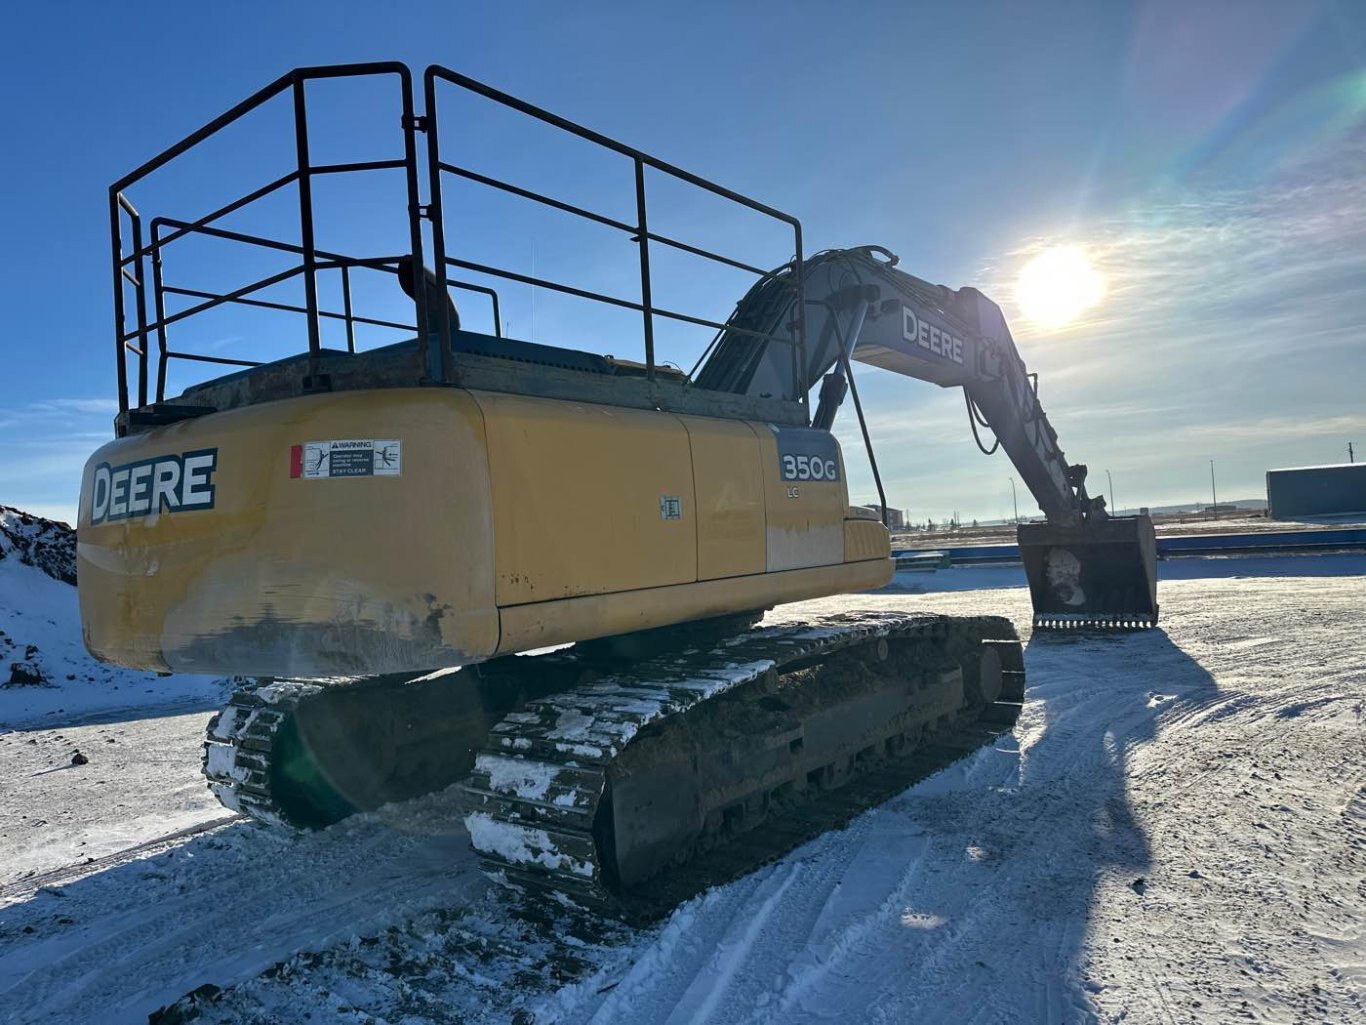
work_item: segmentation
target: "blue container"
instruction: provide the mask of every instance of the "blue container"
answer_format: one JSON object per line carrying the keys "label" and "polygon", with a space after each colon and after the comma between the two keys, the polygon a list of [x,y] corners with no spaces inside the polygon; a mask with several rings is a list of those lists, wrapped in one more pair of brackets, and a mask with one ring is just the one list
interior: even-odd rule
{"label": "blue container", "polygon": [[1267,487],[1268,515],[1277,519],[1290,519],[1302,517],[1366,514],[1366,463],[1269,470],[1266,475]]}

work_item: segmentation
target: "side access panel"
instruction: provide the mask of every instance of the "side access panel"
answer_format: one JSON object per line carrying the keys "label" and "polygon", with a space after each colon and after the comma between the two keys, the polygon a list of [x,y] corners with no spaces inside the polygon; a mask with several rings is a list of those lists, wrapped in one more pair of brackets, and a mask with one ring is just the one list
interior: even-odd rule
{"label": "side access panel", "polygon": [[493,501],[496,597],[499,607],[691,582],[697,579],[696,510],[688,432],[676,416],[655,412],[524,397],[498,393],[472,392],[484,414]]}
{"label": "side access panel", "polygon": [[691,446],[696,497],[697,580],[709,580],[765,572],[765,492],[760,445],[753,426],[745,422],[691,416],[680,418],[687,430]]}
{"label": "side access panel", "polygon": [[818,566],[837,565],[845,561],[845,516],[847,497],[842,456],[837,440],[828,432],[812,428],[765,425],[759,430],[767,510],[766,547],[766,571],[775,572]]}

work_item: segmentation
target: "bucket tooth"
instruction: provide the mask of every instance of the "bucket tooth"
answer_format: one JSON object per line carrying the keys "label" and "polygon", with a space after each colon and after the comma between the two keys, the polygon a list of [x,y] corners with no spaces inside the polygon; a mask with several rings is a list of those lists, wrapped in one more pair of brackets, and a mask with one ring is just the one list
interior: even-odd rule
{"label": "bucket tooth", "polygon": [[1021,524],[1018,529],[1019,546],[1031,593],[1035,629],[1088,630],[1145,629],[1156,625],[1158,614],[1156,595],[1156,540],[1150,517],[1138,516],[1086,521],[1075,525]]}

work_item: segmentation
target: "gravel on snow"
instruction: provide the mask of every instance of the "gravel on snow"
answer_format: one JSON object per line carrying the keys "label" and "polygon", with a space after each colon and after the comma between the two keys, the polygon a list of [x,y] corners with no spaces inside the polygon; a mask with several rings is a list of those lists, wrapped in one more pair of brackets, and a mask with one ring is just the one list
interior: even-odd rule
{"label": "gravel on snow", "polygon": [[[0,806],[0,907],[9,902],[13,892],[23,892],[26,880],[90,860],[106,858],[158,836],[224,817],[227,812],[207,789],[198,771],[208,712],[0,733],[0,772],[5,773]],[[78,750],[86,760],[82,765],[71,762]]]}

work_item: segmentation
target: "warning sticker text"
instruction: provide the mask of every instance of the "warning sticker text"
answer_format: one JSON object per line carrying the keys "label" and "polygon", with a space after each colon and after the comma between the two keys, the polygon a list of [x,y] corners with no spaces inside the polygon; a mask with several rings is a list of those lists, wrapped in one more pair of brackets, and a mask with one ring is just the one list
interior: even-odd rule
{"label": "warning sticker text", "polygon": [[353,439],[311,442],[293,446],[291,452],[291,477],[307,479],[372,476],[396,476],[401,474],[401,440]]}

